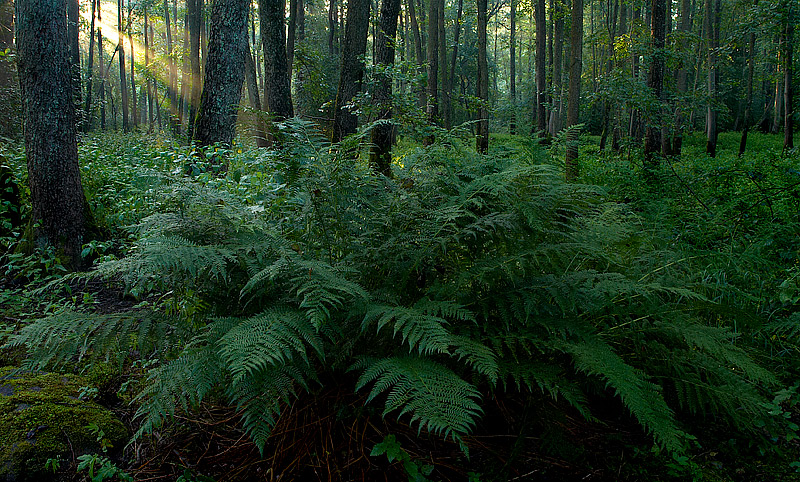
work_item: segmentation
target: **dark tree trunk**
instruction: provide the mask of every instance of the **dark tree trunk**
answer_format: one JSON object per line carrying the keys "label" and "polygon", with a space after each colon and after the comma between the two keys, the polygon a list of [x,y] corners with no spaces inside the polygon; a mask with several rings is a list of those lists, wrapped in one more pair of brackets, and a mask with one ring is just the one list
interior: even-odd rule
{"label": "dark tree trunk", "polygon": [[[415,8],[415,0],[406,0],[409,12],[414,42],[415,61],[418,66],[418,73],[424,71],[426,59],[423,52],[423,43],[417,18]],[[425,88],[420,87],[417,93],[418,95],[418,104],[420,108],[425,108],[426,104]]]}
{"label": "dark tree trunk", "polygon": [[[0,57],[0,97],[2,101],[0,105],[0,136],[15,139],[21,138],[22,133],[21,102],[16,65],[13,55]],[[7,0],[4,2],[0,1],[0,51],[15,52],[14,37],[15,33],[14,12],[14,1]]]}
{"label": "dark tree trunk", "polygon": [[649,113],[646,131],[644,149],[646,168],[651,169],[657,164],[656,156],[661,149],[662,142],[661,121],[660,122],[665,62],[665,51],[666,4],[665,0],[652,0],[651,38],[653,50],[653,55],[647,77],[647,85],[657,102]]}
{"label": "dark tree trunk", "polygon": [[[398,17],[400,9],[400,0],[382,0],[378,35],[376,41],[376,50],[375,65],[380,67],[376,80],[377,84],[372,97],[373,105],[378,108],[378,120],[389,121],[392,117],[392,78],[386,73],[394,63],[395,55],[395,41]],[[370,166],[375,172],[391,177],[391,150],[393,125],[387,122],[375,125],[371,132]]]}
{"label": "dark tree trunk", "polygon": [[200,104],[202,88],[201,79],[200,48],[200,36],[202,13],[202,0],[187,0],[187,8],[189,39],[189,58],[191,70],[191,91],[188,121],[188,138],[193,140],[196,119]]}
{"label": "dark tree trunk", "polygon": [[184,28],[182,42],[182,56],[181,78],[180,103],[178,111],[183,133],[188,133],[189,129],[187,121],[187,99],[190,93],[189,88],[190,82],[191,66],[189,56],[189,47],[188,10],[184,17]]}
{"label": "dark tree trunk", "polygon": [[203,92],[195,130],[195,138],[200,147],[218,143],[230,145],[235,137],[235,127],[240,97],[245,74],[245,62],[248,51],[247,29],[250,0],[214,0],[211,7],[210,31]]}
{"label": "dark tree trunk", "polygon": [[438,51],[439,57],[438,61],[439,75],[439,88],[440,92],[439,101],[439,110],[446,129],[451,129],[450,110],[450,100],[449,91],[447,90],[448,80],[447,47],[444,10],[445,6],[445,0],[438,0]]}
{"label": "dark tree trunk", "polygon": [[358,124],[358,118],[346,106],[360,90],[364,72],[364,65],[360,59],[365,53],[369,22],[370,0],[350,0],[348,5],[345,34],[340,67],[340,75],[334,109],[334,116],[332,134],[332,140],[336,142],[340,141],[345,137],[356,132]]}
{"label": "dark tree trunk", "polygon": [[566,178],[568,182],[577,178],[578,172],[577,160],[578,156],[579,130],[575,126],[579,124],[580,91],[580,80],[582,68],[583,15],[583,0],[573,0],[571,19],[570,44],[570,60],[567,117],[567,127],[572,129],[567,140],[566,156],[565,160]]}
{"label": "dark tree trunk", "polygon": [[[672,152],[676,156],[680,156],[682,149],[684,115],[681,105],[677,105],[675,111],[675,121],[674,126],[675,132],[673,140]],[[691,30],[692,23],[691,10],[691,0],[682,0],[680,16],[678,27],[679,31],[684,35],[688,35]],[[688,69],[686,63],[689,60],[683,60],[680,65],[677,72],[677,88],[679,95],[685,95],[688,90]],[[685,40],[681,40],[682,50],[686,50],[687,46]]]}
{"label": "dark tree trunk", "polygon": [[66,5],[65,0],[16,0],[18,62],[20,82],[22,92],[25,141],[32,210],[33,242],[38,247],[55,246],[65,266],[76,268],[82,264],[80,256],[85,226],[85,202],[78,163],[75,116],[72,87],[72,76],[67,36]]}
{"label": "dark tree trunk", "polygon": [[489,138],[488,119],[488,73],[487,50],[487,0],[477,0],[477,25],[478,47],[478,64],[477,95],[479,103],[476,142],[476,150],[480,153],[484,154],[488,153]]}
{"label": "dark tree trunk", "polygon": [[268,147],[269,145],[264,124],[263,117],[262,106],[256,74],[255,63],[248,44],[248,50],[245,56],[245,77],[247,84],[248,95],[251,106],[254,110],[255,132],[255,138],[258,147]]}
{"label": "dark tree trunk", "polygon": [[447,76],[448,82],[447,90],[452,99],[452,94],[454,86],[455,72],[458,55],[459,40],[461,31],[462,16],[463,10],[463,0],[458,0],[458,5],[456,21],[454,26],[455,30],[454,34],[453,49],[451,53],[450,71],[448,77]]}
{"label": "dark tree trunk", "polygon": [[335,41],[336,39],[336,30],[338,23],[338,9],[336,0],[330,0],[328,14],[328,47],[330,55],[335,55],[338,49]]}
{"label": "dark tree trunk", "polygon": [[718,87],[718,79],[717,50],[719,46],[720,12],[720,0],[706,0],[706,8],[707,36],[709,45],[708,52],[709,71],[708,78],[708,91],[709,103],[707,109],[707,139],[706,152],[712,157],[716,157],[717,141],[718,134],[717,125],[717,119],[718,113],[715,105]]}
{"label": "dark tree trunk", "polygon": [[555,135],[561,130],[563,119],[563,51],[564,37],[563,33],[564,29],[564,10],[561,0],[556,0],[554,11],[555,16],[553,30],[553,45],[552,62],[553,66],[551,84],[553,88],[553,96],[551,110],[548,125],[548,131],[550,135]]}
{"label": "dark tree trunk", "polygon": [[[101,130],[106,130],[105,79],[105,74],[104,63],[102,27],[98,26],[97,31],[98,63],[98,74],[99,80],[98,97],[98,101],[100,109],[101,126]],[[98,4],[97,15],[98,24],[102,25],[102,19],[101,15],[102,11],[101,7],[100,0],[97,0]]]}
{"label": "dark tree trunk", "polygon": [[[132,29],[128,28],[128,39],[131,51],[130,58],[130,77],[131,88],[130,99],[132,107],[132,121],[133,127],[137,127],[139,122],[138,113],[138,109],[136,93],[134,52],[134,45],[132,39]],[[131,27],[133,18],[132,13],[132,5],[130,0],[129,0],[128,7],[128,23]]]}
{"label": "dark tree trunk", "polygon": [[[427,39],[427,46],[426,50],[427,62],[427,83],[426,92],[427,98],[426,107],[426,111],[429,123],[435,124],[439,115],[438,85],[439,37],[438,21],[439,13],[439,0],[429,0]],[[433,136],[429,136],[425,143],[430,144],[433,140]],[[480,74],[480,60],[479,62],[479,76]]]}
{"label": "dark tree trunk", "polygon": [[[82,95],[81,88],[80,61],[79,30],[80,23],[79,18],[79,7],[78,0],[67,0],[68,34],[68,39],[70,50],[70,61],[72,76],[73,98],[76,105],[76,109],[80,109],[82,104],[81,99]],[[81,117],[76,110],[76,116]],[[13,9],[13,2],[7,2],[11,4]]]}
{"label": "dark tree trunk", "polygon": [[177,20],[170,18],[170,10],[168,0],[164,0],[164,14],[165,28],[166,44],[168,67],[168,80],[167,95],[169,102],[169,124],[173,135],[177,136],[180,132],[180,125],[178,111],[179,105],[177,91],[177,68],[173,48],[173,37],[171,25],[171,20]]}
{"label": "dark tree trunk", "polygon": [[516,0],[510,0],[510,37],[509,41],[510,47],[510,59],[509,63],[510,69],[510,89],[511,111],[511,116],[509,124],[509,131],[511,135],[516,135],[516,47]]}
{"label": "dark tree trunk", "polygon": [[123,18],[124,4],[124,0],[118,0],[118,24],[119,40],[118,49],[120,76],[120,87],[122,110],[122,119],[123,131],[127,132],[130,130],[129,119],[129,103],[125,63],[124,34]]}
{"label": "dark tree trunk", "polygon": [[543,138],[547,136],[547,125],[545,112],[546,94],[546,59],[545,55],[546,43],[546,29],[545,0],[537,0],[535,7],[536,41],[535,73],[536,93],[536,129]]}
{"label": "dark tree trunk", "polygon": [[742,156],[746,149],[748,133],[750,127],[752,114],[753,88],[754,69],[755,59],[755,52],[756,37],[755,33],[751,33],[749,37],[748,56],[748,64],[746,92],[746,103],[744,116],[742,133],[738,155]]}
{"label": "dark tree trunk", "polygon": [[794,127],[793,118],[794,114],[793,93],[793,53],[795,22],[792,6],[793,2],[786,0],[785,5],[784,42],[785,47],[783,52],[784,72],[784,150],[793,149],[793,131]]}
{"label": "dark tree trunk", "polygon": [[[261,31],[265,60],[265,86],[264,101],[266,105],[266,109],[278,122],[294,116],[290,87],[289,70],[286,54],[286,40],[284,20],[285,2],[281,0],[259,0],[259,7]],[[273,128],[271,135],[274,141],[275,132]]]}
{"label": "dark tree trunk", "polygon": [[93,83],[93,74],[95,27],[96,10],[97,0],[91,0],[91,16],[89,40],[89,49],[87,66],[86,89],[86,95],[83,124],[83,128],[85,132],[91,131],[92,127],[93,114],[92,109]]}

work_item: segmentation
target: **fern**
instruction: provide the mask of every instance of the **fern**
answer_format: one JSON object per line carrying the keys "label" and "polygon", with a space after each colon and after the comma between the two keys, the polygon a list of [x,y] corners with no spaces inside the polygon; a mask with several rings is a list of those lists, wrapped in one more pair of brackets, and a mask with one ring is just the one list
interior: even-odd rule
{"label": "fern", "polygon": [[367,400],[370,401],[382,393],[388,391],[385,407],[384,415],[399,409],[398,417],[409,414],[411,423],[419,422],[419,427],[446,437],[451,436],[455,439],[469,432],[482,411],[478,403],[481,398],[480,392],[472,385],[464,381],[449,369],[427,358],[413,357],[379,359],[377,360],[364,360],[352,368],[364,370],[357,383],[356,391],[374,382]]}

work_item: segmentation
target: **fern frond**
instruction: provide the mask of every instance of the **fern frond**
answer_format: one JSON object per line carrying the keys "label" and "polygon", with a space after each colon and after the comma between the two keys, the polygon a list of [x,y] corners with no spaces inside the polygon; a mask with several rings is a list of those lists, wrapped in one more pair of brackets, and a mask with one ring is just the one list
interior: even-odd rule
{"label": "fern frond", "polygon": [[233,375],[233,383],[240,383],[244,378],[251,377],[269,367],[295,363],[301,361],[308,363],[307,345],[313,348],[320,357],[324,357],[323,343],[315,328],[302,313],[290,308],[272,308],[262,313],[239,322],[219,339],[219,352]]}
{"label": "fern frond", "polygon": [[449,323],[443,318],[428,314],[415,307],[409,307],[382,305],[372,305],[368,309],[362,322],[362,334],[371,324],[376,323],[378,332],[386,326],[390,326],[395,337],[399,332],[403,343],[408,343],[409,351],[417,350],[420,354],[449,353],[449,348],[453,340],[451,333],[444,326]]}
{"label": "fern frond", "polygon": [[605,343],[598,339],[594,339],[576,343],[567,343],[561,348],[571,355],[576,366],[580,371],[603,378],[630,411],[647,430],[652,433],[657,441],[670,451],[681,451],[684,434],[677,426],[672,411],[668,406],[660,392],[659,386],[647,380],[643,373],[626,363]]}
{"label": "fern frond", "polygon": [[396,357],[377,360],[366,360],[353,367],[364,369],[355,387],[357,391],[374,381],[374,385],[368,397],[368,402],[383,392],[389,391],[385,404],[384,415],[399,409],[398,418],[410,413],[412,424],[418,421],[420,430],[424,428],[429,431],[445,437],[451,436],[455,438],[469,431],[482,411],[478,403],[481,398],[480,392],[449,369],[427,358],[415,357]]}

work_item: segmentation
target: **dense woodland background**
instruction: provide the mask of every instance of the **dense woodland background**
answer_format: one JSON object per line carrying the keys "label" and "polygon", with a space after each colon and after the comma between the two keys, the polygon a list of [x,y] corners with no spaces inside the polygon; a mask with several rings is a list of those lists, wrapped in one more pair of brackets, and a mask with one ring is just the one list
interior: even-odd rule
{"label": "dense woodland background", "polygon": [[[800,480],[800,309],[800,160],[793,144],[797,1],[477,0],[360,0],[156,1],[0,0],[0,321],[2,328],[0,408],[0,476],[29,480],[678,480]],[[60,377],[62,396],[54,401],[39,392]]]}

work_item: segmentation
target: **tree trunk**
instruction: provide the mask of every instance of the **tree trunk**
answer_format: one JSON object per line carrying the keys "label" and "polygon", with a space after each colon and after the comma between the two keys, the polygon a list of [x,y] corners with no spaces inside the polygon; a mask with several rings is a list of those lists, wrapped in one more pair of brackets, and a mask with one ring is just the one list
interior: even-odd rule
{"label": "tree trunk", "polygon": [[545,113],[546,89],[545,63],[546,33],[545,0],[538,0],[535,7],[536,41],[535,74],[536,86],[536,129],[541,137],[547,137],[547,125]]}
{"label": "tree trunk", "polygon": [[[131,91],[129,100],[132,106],[132,122],[134,129],[139,123],[138,108],[136,95],[135,70],[134,44],[132,40],[132,28],[128,28],[128,40],[131,52],[130,53],[130,75]],[[128,1],[128,22],[129,26],[132,26],[132,21],[133,17],[131,0]]]}
{"label": "tree trunk", "polygon": [[400,0],[382,0],[381,7],[378,36],[376,40],[376,50],[375,65],[379,68],[376,77],[376,84],[372,99],[373,106],[378,108],[378,119],[387,122],[376,124],[371,130],[370,166],[374,172],[391,177],[391,149],[393,125],[388,122],[392,117],[392,78],[387,73],[394,63],[395,55],[395,41],[398,17],[400,9]]}
{"label": "tree trunk", "polygon": [[666,4],[665,0],[652,0],[652,8],[651,37],[653,52],[650,66],[647,77],[647,85],[656,101],[655,105],[649,113],[645,137],[644,152],[646,168],[651,169],[657,165],[656,156],[661,149],[662,142],[661,121],[660,123],[665,61],[665,50]]}
{"label": "tree trunk", "polygon": [[510,90],[511,112],[509,127],[509,132],[512,136],[516,134],[516,54],[515,50],[516,44],[516,0],[510,0],[510,37],[509,41],[510,47],[510,58],[509,62],[510,72]]}
{"label": "tree trunk", "polygon": [[298,4],[302,4],[302,0],[290,0],[289,11],[288,25],[286,43],[286,52],[288,77],[291,86],[291,84],[293,69],[293,65],[297,28],[297,14]]}
{"label": "tree trunk", "polygon": [[89,49],[87,66],[86,89],[86,96],[84,114],[85,112],[85,119],[83,119],[83,127],[85,132],[92,130],[92,121],[93,117],[92,108],[93,84],[93,66],[95,30],[96,6],[98,1],[94,0],[91,0],[91,16],[89,40]]}
{"label": "tree trunk", "polygon": [[439,46],[438,51],[439,55],[438,66],[440,73],[440,96],[439,100],[440,106],[440,114],[443,119],[445,128],[448,129],[452,128],[450,116],[451,110],[449,91],[447,90],[448,80],[447,46],[444,8],[445,10],[445,0],[438,0],[438,42]]}
{"label": "tree trunk", "polygon": [[484,154],[488,153],[489,138],[488,119],[488,72],[487,49],[487,0],[477,0],[477,20],[478,54],[477,95],[479,103],[476,142],[476,149],[479,153]]}
{"label": "tree trunk", "polygon": [[124,0],[118,0],[118,23],[119,41],[118,48],[120,76],[120,87],[122,110],[122,119],[123,131],[127,133],[130,129],[129,120],[129,103],[125,62],[124,31],[123,22]]}
{"label": "tree trunk", "polygon": [[100,24],[97,29],[98,65],[99,88],[98,89],[98,101],[100,109],[101,125],[101,130],[106,130],[105,79],[105,74],[103,54],[103,45],[102,24],[102,20],[101,16],[102,10],[100,0],[97,0],[98,4],[97,13],[97,21]]}
{"label": "tree trunk", "polygon": [[[423,44],[420,32],[420,28],[417,19],[415,8],[415,0],[406,0],[409,12],[414,45],[415,60],[418,67],[418,72],[422,72],[425,67],[424,66],[426,60],[423,53]],[[420,87],[418,91],[418,107],[425,109],[426,103],[425,88]]]}
{"label": "tree trunk", "polygon": [[[22,120],[21,115],[22,107],[16,65],[13,55],[8,55],[0,58],[0,96],[3,100],[0,104],[0,136],[12,139],[20,139],[22,134]],[[15,50],[14,39],[15,32],[14,13],[14,2],[10,1],[0,2],[0,51],[8,51],[13,54]],[[80,85],[76,90],[80,91]],[[76,80],[80,83],[80,78]]]}
{"label": "tree trunk", "polygon": [[548,125],[548,131],[550,135],[555,135],[559,133],[562,127],[563,111],[563,42],[564,18],[563,5],[561,0],[556,0],[554,6],[553,45],[553,52],[552,56],[553,66],[551,84],[553,88],[553,98],[551,102],[552,105]]}
{"label": "tree trunk", "polygon": [[583,0],[573,0],[571,19],[570,44],[570,61],[567,118],[567,127],[571,129],[567,141],[565,162],[566,176],[566,181],[572,181],[576,179],[578,174],[578,167],[577,163],[579,138],[580,133],[578,128],[573,126],[579,125],[580,91],[582,64],[583,20]]}
{"label": "tree trunk", "polygon": [[332,129],[332,140],[336,142],[340,141],[345,137],[356,132],[358,124],[358,118],[347,106],[356,94],[360,91],[364,73],[364,66],[360,57],[365,55],[369,22],[370,0],[350,0],[348,5],[344,43],[342,47],[342,55],[340,67],[340,75],[334,109],[334,117]]}
{"label": "tree trunk", "polygon": [[[284,21],[285,4],[284,0],[259,0],[261,31],[265,60],[265,92],[264,97],[267,110],[278,122],[294,116],[290,87],[289,70],[286,54],[286,41]],[[274,141],[275,132],[273,128],[271,135]]]}
{"label": "tree trunk", "polygon": [[718,79],[717,50],[719,46],[720,12],[720,0],[706,0],[707,33],[709,42],[708,57],[709,66],[708,83],[708,92],[709,102],[707,110],[707,139],[706,152],[712,157],[716,157],[717,141],[718,134],[717,127],[717,118],[718,114],[716,108],[715,103],[717,99]]}
{"label": "tree trunk", "polygon": [[[81,99],[82,95],[81,86],[80,57],[79,34],[80,25],[78,0],[67,0],[68,32],[68,39],[70,50],[70,62],[72,75],[73,99],[76,105],[76,117],[80,117],[77,110],[81,108]],[[8,2],[12,8],[13,10],[13,2]]]}
{"label": "tree trunk", "polygon": [[[675,156],[680,156],[682,148],[683,133],[684,127],[683,125],[685,117],[682,110],[681,99],[679,99],[675,108],[674,135],[672,146],[672,151]],[[682,0],[681,5],[680,17],[678,27],[679,31],[684,35],[688,35],[691,30],[692,21],[691,14],[691,0]],[[685,95],[688,89],[688,70],[686,64],[682,60],[677,72],[677,88],[679,96]],[[680,44],[681,50],[686,50],[688,47],[685,40],[681,40]]]}
{"label": "tree trunk", "polygon": [[784,42],[785,46],[783,58],[784,64],[784,146],[784,150],[793,149],[793,131],[794,127],[793,118],[794,114],[793,95],[793,64],[794,26],[793,3],[789,0],[785,0],[785,13],[786,19],[784,25]]}
{"label": "tree trunk", "polygon": [[448,82],[447,90],[452,99],[452,94],[454,86],[455,72],[458,55],[459,40],[461,31],[462,16],[463,10],[463,0],[458,0],[458,5],[454,36],[453,49],[451,53],[450,71],[448,77],[447,76]]}
{"label": "tree trunk", "polygon": [[250,50],[248,41],[248,50],[245,56],[245,79],[247,83],[247,87],[248,95],[251,106],[254,110],[255,132],[256,143],[258,147],[268,147],[269,145],[263,118],[262,106],[260,97],[258,84],[256,76],[255,61]]}
{"label": "tree trunk", "polygon": [[191,70],[191,91],[188,122],[188,137],[190,140],[194,139],[194,133],[198,110],[200,105],[202,88],[201,81],[200,46],[200,36],[202,12],[202,0],[187,0],[186,8],[187,8],[189,39],[189,58]]}
{"label": "tree trunk", "polygon": [[249,0],[214,0],[211,7],[210,31],[203,92],[196,125],[195,138],[200,147],[218,143],[230,146],[234,139],[237,114],[245,73],[245,62],[249,44],[247,36],[248,17],[250,4]]}
{"label": "tree trunk", "polygon": [[173,135],[177,136],[180,132],[180,125],[178,111],[177,78],[177,70],[173,47],[173,38],[171,24],[171,20],[178,20],[170,18],[170,14],[168,0],[164,0],[164,14],[167,56],[168,66],[168,81],[167,94],[169,102],[169,124]]}
{"label": "tree trunk", "polygon": [[16,0],[18,64],[23,103],[25,142],[32,209],[31,224],[34,228],[33,240],[36,247],[54,246],[64,265],[71,268],[80,267],[86,215],[84,211],[86,205],[81,183],[77,151],[75,109],[73,101],[72,78],[67,31],[66,2],[62,0]]}
{"label": "tree trunk", "polygon": [[330,0],[328,14],[328,47],[330,55],[336,55],[338,49],[335,42],[336,36],[336,28],[338,24],[338,19],[337,17],[338,9],[336,0]]}
{"label": "tree trunk", "polygon": [[[438,26],[439,4],[439,0],[429,0],[427,39],[427,46],[426,50],[427,62],[427,83],[426,94],[427,96],[426,109],[429,124],[435,124],[439,114],[438,109],[439,104],[438,99],[438,67],[439,31]],[[430,144],[434,140],[432,135],[426,138],[426,144]]]}
{"label": "tree trunk", "polygon": [[148,133],[152,133],[154,130],[154,109],[153,100],[154,94],[151,79],[152,75],[150,63],[150,56],[151,49],[149,22],[147,7],[144,7],[143,12],[144,49],[145,53],[145,77],[146,93],[147,109]]}
{"label": "tree trunk", "polygon": [[747,87],[746,85],[746,103],[744,116],[742,133],[738,155],[742,156],[746,149],[748,133],[750,127],[752,114],[753,90],[754,67],[755,61],[755,53],[756,37],[755,33],[751,33],[749,37],[748,56]]}

